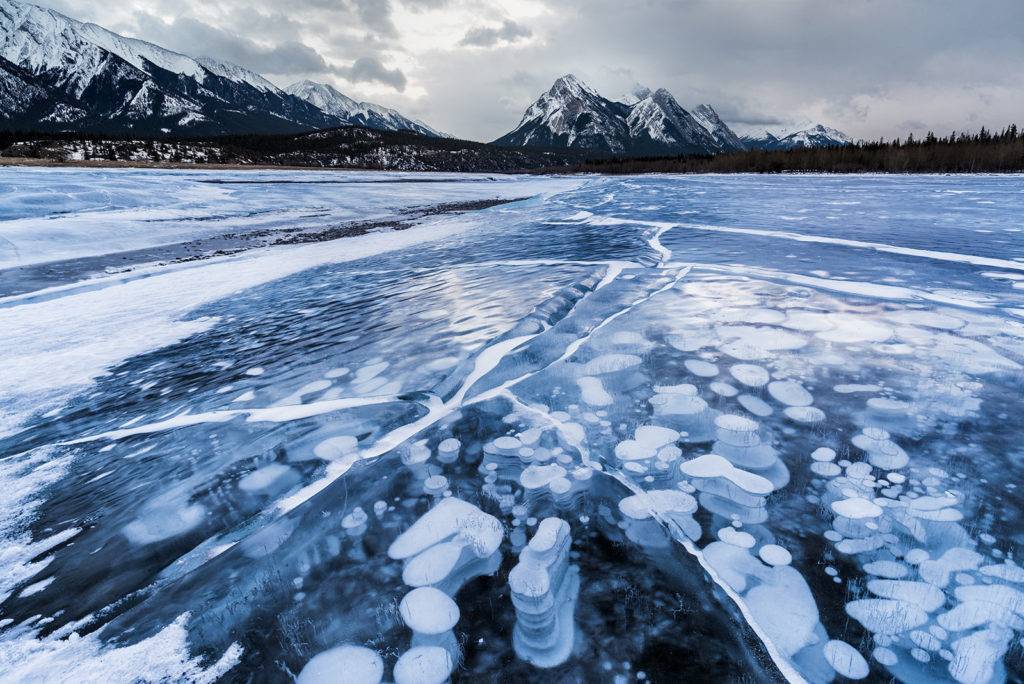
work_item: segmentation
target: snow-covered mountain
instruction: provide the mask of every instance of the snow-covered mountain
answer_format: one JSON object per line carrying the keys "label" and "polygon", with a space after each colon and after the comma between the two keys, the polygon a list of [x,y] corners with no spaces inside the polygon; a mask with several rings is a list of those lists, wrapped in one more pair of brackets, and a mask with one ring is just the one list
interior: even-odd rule
{"label": "snow-covered mountain", "polygon": [[626,120],[631,108],[625,104],[608,100],[571,74],[557,79],[552,87],[527,109],[520,123],[515,130],[496,140],[495,144],[513,147],[558,148],[593,150],[607,153],[620,154],[628,151],[630,139],[629,127]]}
{"label": "snow-covered mountain", "polygon": [[723,122],[716,111],[708,104],[700,104],[691,113],[696,121],[706,130],[707,130],[724,151],[737,151],[745,149],[745,146],[737,134]]}
{"label": "snow-covered mountain", "polygon": [[741,148],[736,137],[709,106],[700,119],[685,110],[666,89],[654,91],[642,86],[636,86],[631,93],[617,101],[608,100],[571,74],[558,79],[551,88],[530,106],[516,129],[495,141],[498,145],[527,147],[580,149],[621,155],[698,153],[709,154]]}
{"label": "snow-covered mountain", "polygon": [[330,85],[304,80],[286,87],[285,92],[307,101],[326,113],[343,120],[350,124],[385,130],[402,131],[410,131],[433,137],[451,137],[432,128],[421,121],[408,118],[397,111],[374,103],[357,101],[343,94]]}
{"label": "snow-covered mountain", "polygon": [[746,135],[741,138],[744,145],[749,149],[772,150],[782,150],[798,148],[813,148],[832,147],[853,144],[853,139],[848,135],[836,129],[819,124],[812,124],[808,123],[789,129],[773,132],[767,130],[760,134]]}
{"label": "snow-covered mountain", "polygon": [[57,12],[16,0],[0,0],[0,125],[11,128],[150,134],[161,132],[190,135],[289,132],[335,127],[352,123],[398,130],[414,130],[428,135],[436,133],[420,122],[412,122],[394,111],[372,105],[361,107],[367,113],[362,121],[327,113],[303,98],[281,90],[260,75],[240,66],[207,58],[193,58],[141,40],[121,36],[95,24],[80,22]]}

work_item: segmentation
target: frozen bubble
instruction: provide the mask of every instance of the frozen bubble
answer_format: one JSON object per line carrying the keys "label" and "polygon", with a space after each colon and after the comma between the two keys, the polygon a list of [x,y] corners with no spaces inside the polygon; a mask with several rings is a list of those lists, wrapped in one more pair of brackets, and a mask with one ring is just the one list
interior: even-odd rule
{"label": "frozen bubble", "polygon": [[364,383],[376,377],[390,366],[390,363],[386,361],[379,361],[381,362],[367,364],[359,368],[356,372],[354,383]]}
{"label": "frozen bubble", "polygon": [[384,664],[380,655],[375,651],[359,646],[347,644],[317,654],[303,667],[296,680],[296,684],[333,684],[343,680],[348,684],[379,684],[383,679]]}
{"label": "frozen bubble", "polygon": [[368,517],[364,510],[357,505],[353,510],[342,518],[342,527],[347,530],[357,530],[367,523]]}
{"label": "frozen bubble", "polygon": [[355,453],[358,447],[358,441],[356,437],[345,435],[327,438],[315,446],[313,450],[315,456],[324,460],[333,461],[341,459],[348,455]]}
{"label": "frozen bubble", "polygon": [[839,343],[852,344],[867,342],[883,342],[891,338],[893,334],[892,328],[881,323],[860,315],[845,313],[827,313],[829,322],[833,324],[833,329],[816,333],[817,337],[823,340]]}
{"label": "frozen bubble", "polygon": [[729,398],[736,396],[739,392],[734,386],[724,382],[713,382],[709,384],[709,389],[713,392],[721,396]]}
{"label": "frozen bubble", "polygon": [[898,658],[895,652],[885,647],[879,646],[874,649],[872,653],[872,657],[881,664],[887,666],[893,666],[898,662]]}
{"label": "frozen bubble", "polygon": [[580,389],[582,398],[584,402],[591,406],[607,406],[613,404],[613,398],[605,389],[600,379],[595,377],[585,376],[577,379],[577,383]]}
{"label": "frozen bubble", "polygon": [[262,375],[265,371],[262,367],[253,367],[246,370],[244,374],[248,376],[258,376]]}
{"label": "frozen bubble", "polygon": [[636,440],[623,440],[617,444],[614,450],[615,456],[623,461],[636,461],[649,459],[656,455],[656,449],[646,445]]}
{"label": "frozen bubble", "polygon": [[720,326],[717,331],[720,337],[729,341],[720,347],[721,351],[741,361],[751,361],[760,360],[770,357],[774,351],[793,350],[806,346],[807,342],[805,338],[786,331],[772,328],[756,326]]}
{"label": "frozen bubble", "polygon": [[1024,583],[1024,569],[1009,560],[1001,564],[989,565],[980,568],[980,572],[984,575],[1015,583]]}
{"label": "frozen bubble", "polygon": [[567,470],[562,466],[556,463],[544,465],[532,465],[523,470],[520,476],[520,482],[523,487],[529,490],[537,489],[548,486],[557,480],[565,477]]}
{"label": "frozen bubble", "polygon": [[837,476],[842,472],[840,467],[834,463],[828,462],[816,462],[811,465],[811,471],[823,477],[833,477]]}
{"label": "frozen bubble", "polygon": [[894,415],[902,415],[909,411],[911,407],[910,403],[884,397],[872,397],[867,400],[866,404],[868,408],[882,414]]}
{"label": "frozen bubble", "polygon": [[434,545],[456,536],[460,543],[471,548],[477,557],[483,558],[496,551],[503,537],[503,527],[497,519],[461,499],[452,497],[444,499],[422,516],[393,542],[387,551],[390,558],[397,560],[410,558]]}
{"label": "frozen bubble", "polygon": [[421,464],[430,459],[432,453],[427,445],[426,440],[421,440],[412,444],[402,456],[403,463],[410,465]]}
{"label": "frozen bubble", "polygon": [[510,454],[516,452],[523,445],[517,438],[510,436],[501,436],[493,441],[493,445],[500,451]]}
{"label": "frozen bubble", "polygon": [[411,649],[402,654],[395,665],[393,673],[395,684],[442,684],[448,680],[454,667],[454,663],[451,655],[445,648],[438,646],[418,646]]}
{"label": "frozen bubble", "polygon": [[933,612],[945,603],[945,593],[938,588],[926,582],[905,580],[883,579],[873,579],[868,581],[867,586],[869,591],[884,598],[897,600],[916,605],[926,612]]}
{"label": "frozen bubble", "polygon": [[339,378],[349,374],[350,373],[350,369],[346,367],[338,367],[328,370],[324,375],[325,378],[332,379]]}
{"label": "frozen bubble", "polygon": [[983,602],[998,605],[1019,614],[1024,614],[1024,592],[1010,586],[1000,584],[982,585],[978,584],[957,587],[954,592],[955,597],[961,602]]}
{"label": "frozen bubble", "polygon": [[674,334],[666,336],[666,341],[674,348],[680,351],[687,352],[693,352],[716,343],[717,339],[714,334],[707,331],[699,331],[695,332],[686,332],[678,334]]}
{"label": "frozen bubble", "polygon": [[757,422],[743,416],[731,414],[725,414],[715,418],[716,433],[719,439],[727,444],[743,447],[754,446],[760,443],[760,439],[757,433],[759,426]]}
{"label": "frozen bubble", "polygon": [[618,331],[611,336],[611,344],[619,346],[631,346],[641,348],[646,348],[652,345],[644,336],[639,333],[631,331]]}
{"label": "frozen bubble", "polygon": [[433,587],[419,587],[406,594],[399,606],[399,612],[406,625],[415,632],[430,635],[442,634],[453,628],[458,621],[460,616],[459,608],[447,594]]}
{"label": "frozen bubble", "polygon": [[687,359],[684,363],[685,367],[692,373],[700,377],[713,377],[717,375],[719,371],[717,365],[702,360],[694,359]]}
{"label": "frozen bubble", "polygon": [[784,414],[792,420],[800,423],[811,424],[822,422],[826,417],[824,412],[817,408],[812,406],[791,406],[784,409]]}
{"label": "frozen bubble", "polygon": [[1012,631],[1006,627],[993,625],[986,629],[972,633],[953,642],[953,656],[948,667],[949,674],[961,684],[984,684],[993,680],[996,668],[1008,649],[1010,639],[1013,635]]}
{"label": "frozen bubble", "polygon": [[893,561],[883,560],[866,563],[864,567],[865,572],[875,576],[893,579],[899,579],[904,577],[909,574],[909,570],[906,565]]}
{"label": "frozen bubble", "polygon": [[446,490],[449,484],[448,478],[441,474],[437,474],[428,477],[424,482],[424,490],[429,494],[438,494]]}
{"label": "frozen bubble", "polygon": [[869,667],[866,661],[858,651],[846,642],[837,640],[831,640],[823,648],[824,655],[827,661],[836,672],[844,677],[855,680],[865,678],[869,673]]}
{"label": "frozen bubble", "polygon": [[867,499],[860,497],[852,497],[833,502],[831,505],[832,510],[837,514],[844,517],[852,519],[858,519],[875,518],[881,515],[883,511],[878,505]]}
{"label": "frozen bubble", "polygon": [[836,453],[833,449],[826,447],[819,447],[811,454],[812,460],[820,462],[826,462],[833,461],[836,457]]}
{"label": "frozen bubble", "polygon": [[792,561],[792,556],[788,550],[780,546],[773,544],[767,544],[760,548],[758,554],[763,561],[768,564],[774,566],[784,566],[789,565]]}
{"label": "frozen bubble", "polygon": [[182,505],[172,502],[148,508],[142,516],[125,526],[123,530],[126,537],[135,544],[143,545],[165,540],[184,534],[198,527],[206,517],[208,510],[201,504]]}
{"label": "frozen bubble", "polygon": [[673,489],[668,490],[653,490],[627,497],[619,501],[619,509],[626,516],[635,520],[644,520],[649,518],[655,513],[663,514],[676,513],[688,515],[697,510],[697,502],[692,496],[681,491]]}
{"label": "frozen bubble", "polygon": [[928,620],[928,614],[918,606],[894,599],[861,599],[846,603],[846,612],[860,623],[868,630],[874,633],[891,635],[900,634],[925,624]]}
{"label": "frozen bubble", "polygon": [[965,326],[965,321],[959,318],[934,311],[906,310],[891,313],[886,318],[900,325],[910,325],[945,330],[955,330]]}
{"label": "frozen bubble", "polygon": [[746,549],[752,548],[756,542],[753,536],[746,532],[740,531],[730,526],[720,529],[717,534],[720,539],[727,544]]}
{"label": "frozen bubble", "polygon": [[604,354],[583,365],[582,370],[582,375],[590,376],[610,373],[628,369],[636,366],[640,364],[642,360],[639,356],[628,354]]}
{"label": "frozen bubble", "polygon": [[808,406],[812,404],[813,400],[812,396],[800,383],[793,381],[775,381],[768,384],[768,393],[777,401],[788,406]]}
{"label": "frozen bubble", "polygon": [[288,476],[294,472],[291,468],[279,463],[272,463],[248,474],[239,481],[239,488],[244,491],[251,493],[262,491],[271,488]]}
{"label": "frozen bubble", "polygon": [[571,490],[572,484],[570,480],[564,477],[553,479],[548,486],[551,492],[558,495],[567,493]]}
{"label": "frozen bubble", "polygon": [[760,366],[751,364],[737,364],[730,367],[730,374],[739,382],[750,387],[761,387],[765,385],[769,382],[770,378],[769,372],[764,368]]}
{"label": "frozen bubble", "polygon": [[637,427],[634,437],[636,441],[645,446],[653,449],[657,449],[675,442],[679,439],[680,435],[678,431],[660,426],[648,425]]}
{"label": "frozen bubble", "polygon": [[[945,551],[939,559],[930,560],[926,558],[918,563],[918,570],[922,579],[940,588],[947,586],[950,580],[951,575],[957,572],[976,569],[981,564],[983,557],[973,550],[960,547],[955,547]],[[910,563],[910,554],[906,554]]]}
{"label": "frozen bubble", "polygon": [[694,385],[687,383],[686,383],[676,385],[666,386],[657,385],[653,387],[656,394],[675,394],[687,396],[698,396],[698,388]]}
{"label": "frozen bubble", "polygon": [[461,447],[461,443],[458,439],[452,438],[447,438],[439,443],[438,449],[441,454],[446,454],[457,453]]}
{"label": "frozen bubble", "polygon": [[827,314],[815,312],[801,311],[793,311],[788,313],[786,320],[780,324],[784,327],[804,332],[820,332],[832,329],[834,327],[833,323],[829,321]]}
{"label": "frozen bubble", "polygon": [[724,478],[746,491],[756,495],[768,495],[775,489],[770,480],[758,475],[738,468],[725,458],[714,454],[708,454],[685,462],[680,465],[680,471],[689,477],[705,479],[716,478]]}
{"label": "frozen bubble", "polygon": [[742,407],[754,415],[761,417],[769,417],[773,412],[772,407],[758,397],[747,394],[743,394],[738,397],[738,401]]}

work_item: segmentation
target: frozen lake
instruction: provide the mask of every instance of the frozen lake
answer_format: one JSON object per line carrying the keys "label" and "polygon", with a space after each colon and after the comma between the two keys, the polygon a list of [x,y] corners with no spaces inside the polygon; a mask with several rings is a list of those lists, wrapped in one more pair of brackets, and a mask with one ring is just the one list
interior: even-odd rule
{"label": "frozen lake", "polygon": [[[0,283],[29,268],[41,284],[0,297],[0,681],[398,681],[801,681],[1004,682],[1024,678],[1024,570],[1015,560],[1024,535],[1019,479],[1024,468],[1024,176],[795,176],[503,177],[358,173],[103,171],[0,168]],[[478,211],[418,215],[413,226],[338,240],[251,248],[231,255],[152,258],[192,241],[400,217],[412,209],[481,200],[517,200]]]}

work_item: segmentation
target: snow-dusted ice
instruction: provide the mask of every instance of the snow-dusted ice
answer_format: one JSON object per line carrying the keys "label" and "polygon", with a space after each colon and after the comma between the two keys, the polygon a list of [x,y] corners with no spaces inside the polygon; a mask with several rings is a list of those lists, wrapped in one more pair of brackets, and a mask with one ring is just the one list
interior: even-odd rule
{"label": "snow-dusted ice", "polygon": [[[26,267],[47,275],[47,285],[0,297],[0,681],[610,681],[870,681],[994,683],[1024,679],[1024,568],[1021,564],[1024,371],[1024,178],[1019,176],[533,177],[291,172],[193,172],[7,169],[0,171],[0,287]],[[138,250],[230,234],[276,231],[395,215],[410,208],[486,199],[519,200],[473,212],[426,214],[405,230],[155,263],[132,263],[104,275],[65,268],[69,260],[98,256],[115,261]]]}

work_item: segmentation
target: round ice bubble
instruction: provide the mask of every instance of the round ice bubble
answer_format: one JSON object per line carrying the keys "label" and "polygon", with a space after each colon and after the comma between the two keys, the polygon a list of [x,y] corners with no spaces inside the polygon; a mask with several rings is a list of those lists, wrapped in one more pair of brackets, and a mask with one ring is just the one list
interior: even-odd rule
{"label": "round ice bubble", "polygon": [[407,626],[415,632],[430,635],[441,634],[453,628],[458,621],[460,616],[459,608],[447,594],[433,587],[419,587],[407,593],[400,603],[399,608],[400,615]]}
{"label": "round ice bubble", "polygon": [[438,646],[423,646],[412,648],[401,655],[395,666],[393,673],[395,684],[442,684],[448,680],[454,667],[454,663],[451,655],[446,649]]}
{"label": "round ice bubble", "polygon": [[296,680],[296,684],[334,684],[341,681],[351,684],[379,684],[383,678],[384,664],[380,655],[373,650],[359,646],[346,644],[325,651],[313,657],[303,668]]}
{"label": "round ice bubble", "polygon": [[788,550],[780,546],[773,544],[766,544],[759,549],[758,554],[763,561],[768,564],[774,566],[784,566],[789,565],[792,561],[792,556]]}

